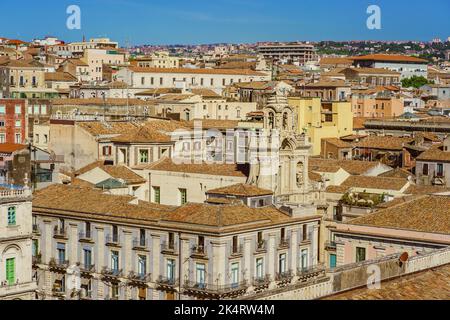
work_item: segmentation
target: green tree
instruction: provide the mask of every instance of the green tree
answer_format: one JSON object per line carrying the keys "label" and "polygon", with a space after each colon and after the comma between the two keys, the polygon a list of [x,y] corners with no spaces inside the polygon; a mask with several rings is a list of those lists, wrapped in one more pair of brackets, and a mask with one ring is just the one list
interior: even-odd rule
{"label": "green tree", "polygon": [[402,86],[407,88],[411,87],[418,88],[429,83],[427,79],[425,77],[421,76],[413,76],[410,78],[406,78],[402,80]]}

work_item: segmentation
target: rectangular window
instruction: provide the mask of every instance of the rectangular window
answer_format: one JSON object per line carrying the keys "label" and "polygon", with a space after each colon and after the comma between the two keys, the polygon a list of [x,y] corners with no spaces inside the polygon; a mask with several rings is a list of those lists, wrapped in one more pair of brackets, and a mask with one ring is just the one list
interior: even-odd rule
{"label": "rectangular window", "polygon": [[34,114],[39,114],[40,112],[40,106],[38,105],[34,105]]}
{"label": "rectangular window", "polygon": [[423,175],[428,175],[429,173],[429,166],[426,162],[424,165],[423,163]]}
{"label": "rectangular window", "polygon": [[233,236],[232,251],[233,253],[237,253],[238,251],[238,238],[237,236]]}
{"label": "rectangular window", "polygon": [[301,251],[301,266],[302,270],[306,270],[308,267],[308,251],[309,250],[305,249]]}
{"label": "rectangular window", "polygon": [[22,109],[21,105],[16,105],[15,108],[15,114],[20,114],[22,113]]}
{"label": "rectangular window", "polygon": [[19,127],[17,128],[21,127],[21,120],[16,120],[15,123],[15,127]]}
{"label": "rectangular window", "polygon": [[7,218],[8,222],[8,226],[15,226],[16,224],[16,207],[9,207],[8,209]]}
{"label": "rectangular window", "polygon": [[14,285],[16,281],[15,278],[15,258],[11,258],[6,260],[6,279],[9,286],[10,286]]}
{"label": "rectangular window", "polygon": [[173,259],[168,259],[167,262],[167,278],[170,282],[174,282],[175,280],[175,260]]}
{"label": "rectangular window", "polygon": [[116,272],[118,272],[119,268],[119,252],[117,251],[111,251],[111,269]]}
{"label": "rectangular window", "polygon": [[138,258],[138,275],[142,277],[146,275],[147,271],[147,257],[143,255],[139,255]]}
{"label": "rectangular window", "polygon": [[64,264],[66,260],[66,251],[65,244],[63,243],[57,243],[57,250],[58,260],[60,264]]}
{"label": "rectangular window", "polygon": [[330,268],[336,268],[337,264],[337,258],[336,254],[330,254],[329,258],[330,258],[329,262]]}
{"label": "rectangular window", "polygon": [[6,138],[5,134],[0,134],[0,143],[5,143],[6,139]]}
{"label": "rectangular window", "polygon": [[187,202],[187,190],[185,189],[179,189],[180,195],[180,203],[181,205],[185,205]]}
{"label": "rectangular window", "polygon": [[170,232],[169,235],[169,249],[174,249],[175,245],[175,238],[174,233]]}
{"label": "rectangular window", "polygon": [[15,137],[15,143],[17,144],[21,144],[22,140],[21,142],[21,134],[16,134]]}
{"label": "rectangular window", "polygon": [[258,258],[256,261],[256,275],[257,279],[263,279],[264,277],[264,271],[263,258]]}
{"label": "rectangular window", "polygon": [[105,146],[101,149],[103,150],[102,154],[103,152],[103,156],[111,156],[112,152],[112,147],[110,146]]}
{"label": "rectangular window", "polygon": [[365,248],[357,247],[356,250],[356,262],[361,262],[366,260],[366,250]]}
{"label": "rectangular window", "polygon": [[41,105],[41,114],[45,115],[46,113],[47,115],[47,106],[45,105]]}
{"label": "rectangular window", "polygon": [[147,150],[139,150],[139,157],[140,163],[148,163],[149,157],[149,151]]}
{"label": "rectangular window", "polygon": [[152,202],[159,204],[160,204],[160,187],[153,187],[154,201]]}
{"label": "rectangular window", "polygon": [[197,286],[201,287],[201,288],[205,286],[206,280],[205,276],[206,274],[206,269],[205,264],[197,263],[196,266],[196,280]]}
{"label": "rectangular window", "polygon": [[92,264],[92,250],[90,248],[86,248],[84,249],[83,250],[84,260],[84,264],[86,268],[86,269],[90,269],[90,268]]}
{"label": "rectangular window", "polygon": [[442,163],[438,163],[437,166],[437,177],[443,177],[444,175],[444,167]]}
{"label": "rectangular window", "polygon": [[286,254],[280,254],[279,257],[279,273],[281,274],[286,272]]}
{"label": "rectangular window", "polygon": [[0,114],[5,114],[5,106],[4,105],[0,105]]}
{"label": "rectangular window", "polygon": [[37,239],[33,239],[32,244],[32,256],[34,257],[38,256],[39,252],[39,240]]}
{"label": "rectangular window", "polygon": [[239,263],[233,263],[231,266],[231,283],[232,287],[235,286],[237,286],[239,282]]}

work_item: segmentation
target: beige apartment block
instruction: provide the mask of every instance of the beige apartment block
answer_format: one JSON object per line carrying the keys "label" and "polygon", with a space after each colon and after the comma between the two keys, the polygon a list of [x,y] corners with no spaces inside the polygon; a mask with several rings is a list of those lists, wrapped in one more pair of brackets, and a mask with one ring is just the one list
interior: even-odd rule
{"label": "beige apartment block", "polygon": [[[36,193],[33,205],[33,212],[39,232],[33,236],[39,242],[40,254],[34,265],[39,281],[38,295],[40,299],[158,300],[189,299],[236,299],[291,284],[315,281],[310,272],[318,267],[318,234],[320,217],[313,206],[299,206],[294,210],[282,211],[269,204],[259,207],[247,206],[237,199],[228,201],[212,198],[202,204],[188,203],[182,206],[166,206],[139,202],[129,197],[109,195],[99,190],[77,186],[54,185]],[[79,271],[81,287],[70,288],[69,281],[73,270]]]}

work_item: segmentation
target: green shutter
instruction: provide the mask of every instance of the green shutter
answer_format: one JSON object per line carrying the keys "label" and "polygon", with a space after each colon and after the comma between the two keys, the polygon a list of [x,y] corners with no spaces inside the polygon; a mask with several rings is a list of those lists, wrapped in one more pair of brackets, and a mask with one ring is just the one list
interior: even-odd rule
{"label": "green shutter", "polygon": [[11,258],[6,260],[6,278],[9,286],[10,285],[14,285],[15,283],[15,258]]}
{"label": "green shutter", "polygon": [[158,187],[154,187],[154,200],[155,198],[154,202],[158,204],[160,204],[160,188]]}
{"label": "green shutter", "polygon": [[9,207],[8,210],[8,225],[11,226],[12,226],[16,225],[16,208],[14,207]]}

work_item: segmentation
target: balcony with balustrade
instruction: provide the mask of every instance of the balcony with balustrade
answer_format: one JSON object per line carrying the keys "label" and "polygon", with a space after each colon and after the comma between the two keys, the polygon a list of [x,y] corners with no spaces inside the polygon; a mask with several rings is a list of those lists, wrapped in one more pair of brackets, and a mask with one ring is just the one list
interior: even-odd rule
{"label": "balcony with balustrade", "polygon": [[128,285],[135,287],[143,288],[147,288],[148,287],[148,283],[152,281],[152,277],[150,273],[137,273],[133,271],[130,271],[127,277],[128,281]]}
{"label": "balcony with balustrade", "polygon": [[105,239],[105,244],[106,246],[115,247],[121,247],[121,240],[119,236],[114,234],[112,235],[107,235]]}
{"label": "balcony with balustrade", "polygon": [[183,294],[200,299],[208,300],[233,299],[237,299],[242,296],[246,294],[248,287],[246,280],[241,282],[232,284],[222,285],[203,283],[194,282],[190,281],[185,281],[183,288]]}
{"label": "balcony with balustrade", "polygon": [[264,253],[268,252],[267,251],[267,244],[266,240],[262,240],[256,243],[255,253],[257,254]]}
{"label": "balcony with balustrade", "polygon": [[49,267],[50,271],[56,272],[59,273],[66,273],[66,271],[69,266],[69,261],[64,259],[59,259],[51,258],[49,262]]}
{"label": "balcony with balustrade", "polygon": [[270,275],[266,275],[262,277],[257,277],[253,278],[252,284],[255,292],[261,292],[269,288],[271,282],[271,278]]}
{"label": "balcony with balustrade", "polygon": [[238,245],[236,246],[232,246],[230,250],[230,259],[242,258],[244,251],[244,246],[242,245]]}
{"label": "balcony with balustrade", "polygon": [[279,250],[289,249],[290,245],[290,239],[288,238],[283,238],[285,239],[280,239],[280,241],[278,247]]}
{"label": "balcony with balustrade", "polygon": [[148,239],[142,238],[134,238],[132,244],[133,250],[148,251],[149,251],[149,243]]}
{"label": "balcony with balustrade", "polygon": [[207,251],[204,245],[195,245],[192,247],[191,254],[191,258],[202,259],[207,259]]}
{"label": "balcony with balustrade", "polygon": [[67,227],[65,227],[55,226],[53,231],[53,235],[55,239],[61,239],[68,240],[68,238]]}
{"label": "balcony with balustrade", "polygon": [[95,272],[95,266],[94,264],[90,264],[82,263],[84,264],[79,264],[79,267],[81,274],[82,277],[88,277],[88,278],[92,277]]}
{"label": "balcony with balustrade", "polygon": [[90,231],[85,231],[83,232],[79,232],[79,241],[82,242],[89,243],[93,243],[93,239],[92,232]]}
{"label": "balcony with balustrade", "polygon": [[105,281],[110,282],[117,283],[122,276],[123,278],[123,271],[122,269],[118,269],[106,267],[103,267],[101,271],[102,280]]}
{"label": "balcony with balustrade", "polygon": [[157,290],[168,292],[173,292],[177,291],[177,287],[179,286],[179,280],[173,277],[167,277],[161,276],[156,280]]}
{"label": "balcony with balustrade", "polygon": [[292,282],[294,275],[294,274],[291,269],[290,271],[287,271],[276,273],[275,280],[277,283],[278,287],[283,287],[288,285]]}
{"label": "balcony with balustrade", "polygon": [[325,277],[326,275],[326,271],[324,266],[311,266],[313,267],[303,268],[299,268],[297,271],[298,281],[301,282],[308,282],[316,279]]}

